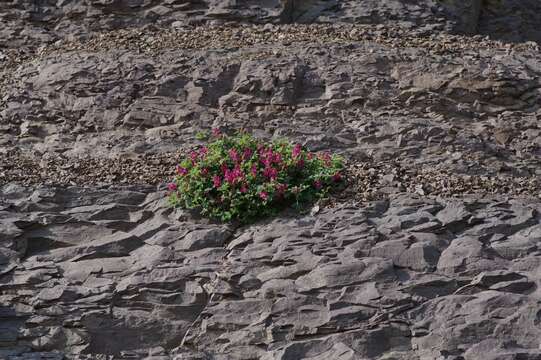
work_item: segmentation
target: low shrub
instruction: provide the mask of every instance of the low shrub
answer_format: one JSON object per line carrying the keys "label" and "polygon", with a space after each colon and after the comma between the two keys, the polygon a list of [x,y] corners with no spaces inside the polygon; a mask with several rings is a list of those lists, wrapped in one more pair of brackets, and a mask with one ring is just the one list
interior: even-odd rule
{"label": "low shrub", "polygon": [[238,221],[242,223],[248,223],[262,217],[275,214],[288,206],[300,207],[325,196],[342,182],[343,159],[335,154],[309,152],[299,144],[292,144],[284,140],[266,143],[246,133],[241,133],[231,136],[222,134],[214,129],[212,137],[207,144],[193,151],[180,162],[176,169],[177,175],[169,185],[169,202],[176,207],[197,210],[200,214],[225,221]]}

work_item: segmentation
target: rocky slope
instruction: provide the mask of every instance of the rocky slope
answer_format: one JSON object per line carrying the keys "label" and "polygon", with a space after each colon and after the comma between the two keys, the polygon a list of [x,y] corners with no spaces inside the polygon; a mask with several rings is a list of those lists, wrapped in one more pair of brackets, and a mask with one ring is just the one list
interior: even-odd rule
{"label": "rocky slope", "polygon": [[[541,359],[541,252],[541,182],[541,60],[538,1],[334,1],[39,0],[0,2],[0,359],[445,359]],[[308,214],[288,214],[247,227],[216,224],[167,207],[164,186],[182,152],[198,143],[194,135],[215,126],[229,132],[242,127],[263,138],[286,137],[314,149],[341,153],[349,160],[349,189],[330,204],[321,204]]]}

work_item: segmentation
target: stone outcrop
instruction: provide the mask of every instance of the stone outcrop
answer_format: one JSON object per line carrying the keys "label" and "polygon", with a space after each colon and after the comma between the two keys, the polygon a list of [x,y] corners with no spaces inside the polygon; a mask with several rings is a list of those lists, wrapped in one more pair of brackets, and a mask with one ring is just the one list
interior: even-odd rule
{"label": "stone outcrop", "polygon": [[[541,132],[539,123],[541,112],[540,6],[537,1],[269,0],[262,1],[164,0],[13,0],[0,2],[0,360],[66,359],[315,360],[329,359],[476,360],[541,359],[540,341],[541,229]],[[243,128],[264,139],[285,137],[315,151],[333,151],[347,158],[347,191],[300,214],[287,212],[246,227],[215,223],[167,206],[165,186],[182,152],[200,144],[195,134],[217,127],[226,133]]]}
{"label": "stone outcrop", "polygon": [[[466,44],[456,44],[466,38],[444,36],[428,41],[408,37],[409,31],[387,34],[364,27],[316,26],[287,26],[267,28],[233,29],[225,33],[220,30],[175,33],[173,37],[163,33],[122,33],[120,38],[108,37],[89,43],[65,45],[76,50],[64,53],[64,48],[53,48],[31,61],[24,62],[5,80],[0,117],[2,128],[0,140],[4,146],[33,156],[45,164],[53,157],[115,157],[174,151],[193,142],[196,132],[219,124],[233,128],[246,127],[270,136],[289,136],[316,150],[330,147],[357,158],[371,157],[377,161],[396,161],[407,167],[423,165],[473,175],[509,174],[524,176],[538,175],[540,170],[537,148],[541,144],[538,123],[541,94],[541,67],[535,47],[514,46],[510,48],[501,43],[479,40]],[[226,52],[213,49],[220,41],[231,49]]]}
{"label": "stone outcrop", "polygon": [[538,27],[540,16],[540,4],[535,0],[469,0],[465,1],[445,0],[425,0],[412,2],[400,0],[377,1],[373,0],[267,0],[263,1],[235,0],[220,1],[212,0],[102,0],[96,1],[74,0],[67,1],[61,0],[8,0],[0,4],[0,18],[5,25],[0,31],[1,37],[0,44],[17,47],[23,46],[30,41],[37,45],[63,38],[72,39],[85,39],[94,32],[149,25],[180,27],[204,23],[222,24],[235,22],[252,23],[288,23],[339,22],[373,24],[394,24],[407,27],[419,27],[427,31],[441,30],[471,34],[481,34],[512,41],[539,41],[541,37]]}
{"label": "stone outcrop", "polygon": [[539,358],[538,297],[540,263],[537,244],[541,234],[540,203],[471,198],[462,202],[401,194],[360,207],[345,203],[311,216],[285,216],[240,229],[191,219],[167,207],[163,193],[146,186],[88,190],[84,188],[24,187],[12,185],[2,188],[1,266],[2,318],[1,356],[11,359],[28,359],[41,351],[43,358],[62,358],[54,352],[60,349],[68,358],[93,359],[105,354],[117,358],[245,359],[386,358],[402,359],[447,357],[450,353],[468,360],[490,355],[494,360],[512,355],[530,359]]}

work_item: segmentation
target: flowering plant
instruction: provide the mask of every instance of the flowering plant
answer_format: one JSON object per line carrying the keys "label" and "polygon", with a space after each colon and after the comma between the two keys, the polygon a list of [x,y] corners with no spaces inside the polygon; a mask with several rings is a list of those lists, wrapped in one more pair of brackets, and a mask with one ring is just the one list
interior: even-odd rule
{"label": "flowering plant", "polygon": [[271,143],[265,143],[246,133],[239,133],[233,136],[224,135],[215,129],[212,140],[208,144],[190,152],[177,167],[177,177],[168,185],[170,202],[173,206],[199,210],[201,214],[226,221],[237,220],[245,224],[263,216],[274,214],[289,205],[300,206],[325,196],[332,187],[339,185],[342,179],[343,161],[341,157],[327,153],[313,153],[306,150],[299,144],[292,145],[286,141],[275,141]]}

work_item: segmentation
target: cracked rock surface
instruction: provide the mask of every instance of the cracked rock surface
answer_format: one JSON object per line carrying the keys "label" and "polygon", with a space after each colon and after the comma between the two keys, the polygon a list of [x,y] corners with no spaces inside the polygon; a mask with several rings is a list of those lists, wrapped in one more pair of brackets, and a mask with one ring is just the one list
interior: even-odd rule
{"label": "cracked rock surface", "polygon": [[[383,360],[541,360],[541,124],[540,6],[538,1],[270,0],[261,1],[165,0],[11,0],[0,2],[0,359],[15,360],[53,359],[266,360],[378,359]],[[217,126],[226,132],[244,128],[265,139],[285,137],[315,151],[324,150],[343,154],[348,163],[346,191],[330,203],[321,203],[308,214],[288,213],[245,227],[215,223],[167,206],[165,186],[182,154],[199,143],[194,136]]]}
{"label": "cracked rock surface", "polygon": [[95,358],[101,354],[118,358],[255,359],[370,358],[379,359],[446,358],[452,354],[465,359],[478,359],[490,350],[490,358],[540,358],[541,314],[539,303],[541,218],[541,205],[535,199],[508,200],[472,197],[455,200],[399,194],[361,206],[344,202],[313,215],[285,216],[242,228],[191,220],[167,207],[163,192],[150,187],[88,188],[27,187],[10,184],[3,188],[0,271],[2,282],[2,355],[10,359],[42,358]]}

